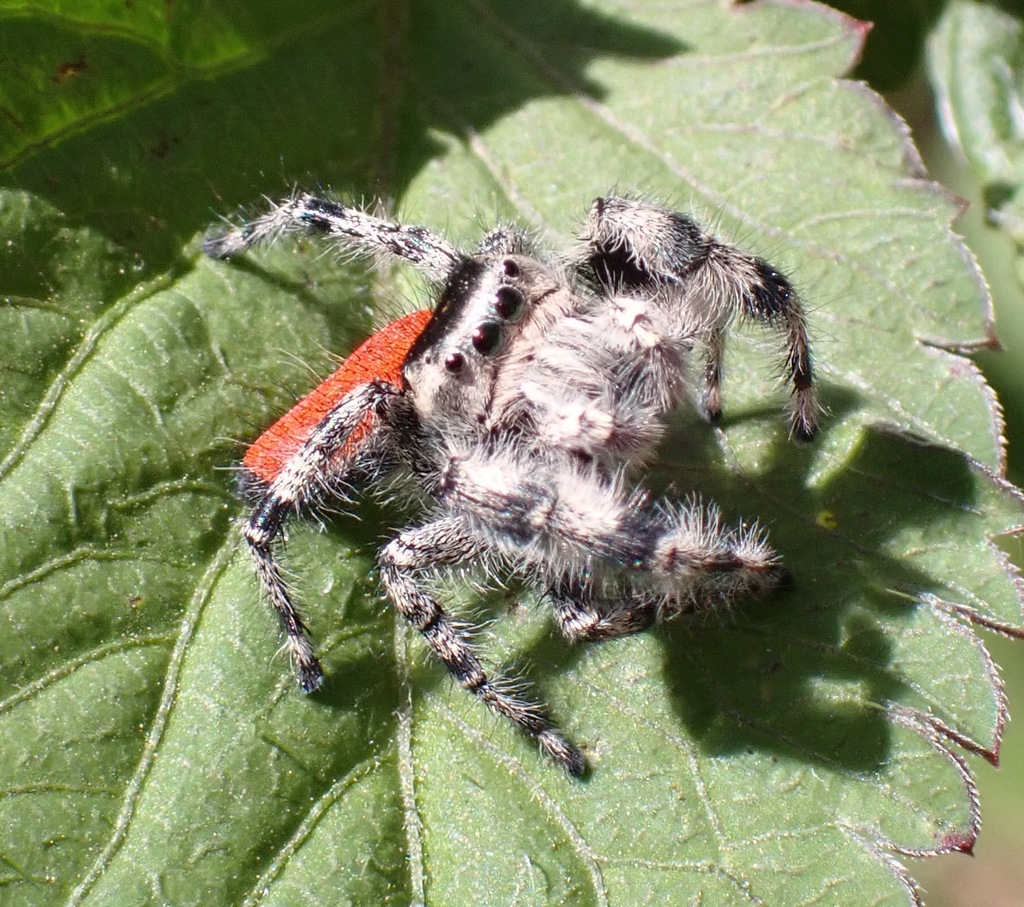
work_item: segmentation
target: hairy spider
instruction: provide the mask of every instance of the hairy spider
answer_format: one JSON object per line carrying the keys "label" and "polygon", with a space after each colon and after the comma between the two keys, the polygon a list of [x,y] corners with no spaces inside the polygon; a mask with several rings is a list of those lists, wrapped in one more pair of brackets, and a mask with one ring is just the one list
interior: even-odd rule
{"label": "hairy spider", "polygon": [[473,253],[462,252],[422,228],[395,223],[325,198],[304,193],[285,200],[254,220],[207,237],[203,250],[221,259],[288,232],[322,233],[347,253],[390,256],[413,264],[437,284],[436,308],[404,315],[369,338],[326,380],[262,435],[245,454],[242,468],[256,507],[242,529],[263,586],[280,618],[299,683],[306,692],[319,688],[324,674],[273,553],[287,516],[400,472],[430,501],[425,521],[398,534],[379,552],[379,575],[386,594],[461,685],[528,734],[571,775],[585,770],[584,756],[516,686],[486,672],[466,635],[432,596],[430,580],[439,568],[480,561],[524,575],[541,590],[563,635],[572,642],[631,634],[684,611],[723,605],[737,596],[771,589],[784,572],[758,526],[726,527],[713,504],[654,500],[634,478],[637,468],[652,457],[669,415],[689,395],[688,368],[695,350],[702,357],[700,409],[708,420],[718,417],[725,333],[738,315],[778,328],[785,337],[785,376],[790,386],[789,417],[792,435],[810,439],[816,428],[817,409],[804,315],[791,283],[768,263],[715,239],[690,218],[631,198],[599,197],[589,209],[573,259],[556,264],[541,254],[525,232],[505,225],[488,233]]}

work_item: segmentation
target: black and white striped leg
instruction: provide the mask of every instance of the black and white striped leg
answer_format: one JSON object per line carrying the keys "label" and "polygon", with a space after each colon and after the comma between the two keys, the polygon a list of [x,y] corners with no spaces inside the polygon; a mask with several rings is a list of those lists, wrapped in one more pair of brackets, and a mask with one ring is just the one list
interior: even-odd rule
{"label": "black and white striped leg", "polygon": [[801,440],[809,440],[817,432],[818,406],[814,384],[809,341],[804,313],[797,293],[789,280],[764,259],[753,258],[753,277],[742,289],[742,307],[745,314],[779,330],[784,334],[786,347],[785,374],[791,388],[790,421],[792,433]]}
{"label": "black and white striped leg", "polygon": [[633,634],[648,628],[657,621],[658,612],[657,602],[654,597],[635,592],[624,591],[624,599],[613,602],[596,601],[588,585],[577,578],[566,576],[548,590],[547,597],[551,604],[558,629],[567,640],[573,643],[588,640],[601,640]]}
{"label": "black and white striped leg", "polygon": [[619,570],[630,582],[679,603],[679,607],[708,606],[746,594],[757,594],[775,587],[782,577],[778,559],[758,527],[725,528],[717,509],[695,500],[679,505],[650,503],[643,495],[626,494],[618,484],[586,466],[550,472],[511,456],[477,452],[449,461],[442,497],[485,529],[495,545],[515,558],[524,556],[562,565],[561,573],[580,573],[597,561]]}
{"label": "black and white striped leg", "polygon": [[301,193],[271,206],[269,211],[239,226],[213,233],[205,238],[202,244],[203,252],[215,258],[226,258],[266,241],[271,241],[286,233],[311,233],[334,237],[344,242],[344,248],[367,255],[384,254],[410,263],[441,279],[463,258],[453,246],[421,227],[404,225],[374,216],[361,209],[308,193]]}
{"label": "black and white striped leg", "polygon": [[323,672],[306,627],[293,602],[274,554],[274,544],[280,534],[289,508],[282,506],[268,493],[254,511],[242,530],[255,566],[258,578],[279,618],[285,637],[285,646],[300,686],[308,694],[322,686]]}
{"label": "black and white striped leg", "polygon": [[421,634],[460,685],[474,694],[495,712],[505,717],[537,741],[540,747],[571,775],[580,776],[585,770],[585,761],[581,752],[554,727],[542,707],[513,692],[513,685],[499,678],[489,677],[470,644],[427,589],[424,573],[435,565],[456,564],[474,559],[482,554],[483,546],[458,518],[443,518],[419,528],[407,530],[384,547],[379,559],[382,585],[401,615]]}
{"label": "black and white striped leg", "polygon": [[324,418],[263,494],[241,531],[254,562],[259,580],[278,616],[286,636],[285,646],[303,691],[312,692],[322,685],[323,672],[306,627],[294,604],[274,554],[274,547],[282,532],[285,520],[309,502],[317,490],[336,477],[337,465],[335,458],[354,429],[396,390],[385,384],[367,384],[356,388],[342,399]]}
{"label": "black and white striped leg", "polygon": [[595,199],[581,236],[584,245],[583,268],[611,291],[651,299],[675,297],[683,336],[703,335],[706,348],[705,392],[702,408],[707,418],[714,419],[721,410],[719,389],[725,330],[737,313],[782,331],[786,339],[785,376],[791,388],[790,424],[793,435],[808,440],[817,430],[818,411],[805,318],[799,296],[789,279],[762,258],[751,256],[705,232],[692,218],[631,199],[611,197]]}

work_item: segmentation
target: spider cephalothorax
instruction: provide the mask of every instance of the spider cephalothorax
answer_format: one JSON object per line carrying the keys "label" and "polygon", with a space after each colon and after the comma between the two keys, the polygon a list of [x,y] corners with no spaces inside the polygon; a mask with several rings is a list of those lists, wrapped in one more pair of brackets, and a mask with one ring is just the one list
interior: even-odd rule
{"label": "spider cephalothorax", "polygon": [[758,527],[726,527],[713,504],[654,500],[636,480],[637,467],[651,459],[670,413],[686,400],[691,358],[702,356],[700,408],[709,420],[719,416],[721,368],[727,328],[740,315],[780,328],[785,338],[791,433],[804,439],[814,435],[817,413],[806,327],[792,284],[768,263],[717,240],[691,219],[641,201],[608,196],[594,201],[572,260],[556,263],[541,255],[524,232],[503,226],[486,235],[475,252],[465,254],[423,229],[398,224],[323,198],[300,194],[244,225],[207,238],[205,252],[223,258],[286,232],[320,232],[349,252],[393,256],[417,266],[438,284],[436,307],[406,315],[371,336],[337,371],[259,438],[242,460],[247,486],[257,503],[243,530],[262,583],[282,622],[300,685],[309,692],[321,685],[323,673],[273,554],[286,518],[337,491],[399,474],[418,486],[428,503],[426,520],[388,541],[378,559],[384,592],[463,686],[519,726],[572,775],[585,770],[583,754],[552,725],[545,711],[484,670],[467,637],[432,596],[429,580],[438,568],[480,561],[527,576],[550,602],[558,628],[571,641],[627,635],[683,611],[710,607],[774,587],[783,572]]}

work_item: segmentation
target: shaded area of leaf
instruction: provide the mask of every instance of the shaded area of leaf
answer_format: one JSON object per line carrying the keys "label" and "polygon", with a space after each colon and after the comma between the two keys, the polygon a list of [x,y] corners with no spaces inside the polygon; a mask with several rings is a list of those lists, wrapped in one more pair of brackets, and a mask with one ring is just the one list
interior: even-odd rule
{"label": "shaded area of leaf", "polygon": [[[83,199],[103,197],[103,206],[90,214],[89,226],[138,250],[148,269],[162,269],[186,240],[209,225],[212,213],[252,202],[272,178],[277,185],[329,183],[339,190],[366,190],[368,180],[387,179],[378,189],[400,196],[404,185],[438,150],[429,132],[448,124],[412,122],[405,114],[407,94],[415,91],[424,72],[444,69],[458,79],[461,101],[471,104],[478,129],[534,99],[571,89],[542,80],[502,79],[501,55],[508,38],[495,28],[498,21],[488,3],[418,4],[393,21],[372,3],[347,3],[326,19],[310,7],[295,20],[277,4],[265,3],[219,11],[231,26],[209,25],[192,7],[169,7],[173,35],[187,31],[189,38],[161,35],[158,40],[193,47],[193,31],[209,28],[227,43],[242,33],[245,53],[209,49],[211,63],[235,56],[246,68],[184,73],[168,92],[150,93],[116,73],[89,70],[101,91],[108,80],[142,103],[129,116],[90,116],[88,130],[76,141],[89,179],[49,178],[44,157],[30,157],[13,173],[18,182],[64,210],[89,211]],[[680,51],[684,44],[660,31],[579,6],[570,0],[547,3],[532,0],[515,6],[512,18],[530,29],[550,23],[571,88],[599,96],[602,87],[585,76],[585,69],[596,57],[609,54],[638,61],[662,59]],[[30,98],[72,130],[78,116],[60,99],[33,91]],[[15,20],[17,25],[41,30],[40,45],[60,45],[44,30],[58,27],[50,21]],[[2,84],[39,84],[38,74],[18,68]],[[28,121],[27,99],[14,98],[9,117]],[[67,19],[60,28],[83,29],[80,40],[91,45],[94,35],[77,21]],[[145,58],[145,46],[120,48],[118,58]],[[202,173],[216,170],[216,187],[205,184]],[[205,119],[218,123],[216,131],[195,128]],[[22,35],[10,35],[15,47],[28,43]],[[37,129],[32,141],[45,139],[45,130]],[[9,57],[28,67],[20,52]]]}
{"label": "shaded area of leaf", "polygon": [[297,36],[365,13],[366,3],[348,3],[328,12],[308,3],[292,9],[264,0],[249,4],[221,4],[208,10],[192,4],[109,4],[87,1],[74,4],[34,4],[30,15],[21,3],[0,3],[0,53],[8,62],[8,70],[0,86],[0,116],[8,123],[0,143],[0,166],[8,166],[33,154],[43,146],[117,117],[175,91],[190,81],[212,77],[222,70],[248,65],[270,54],[274,47]]}

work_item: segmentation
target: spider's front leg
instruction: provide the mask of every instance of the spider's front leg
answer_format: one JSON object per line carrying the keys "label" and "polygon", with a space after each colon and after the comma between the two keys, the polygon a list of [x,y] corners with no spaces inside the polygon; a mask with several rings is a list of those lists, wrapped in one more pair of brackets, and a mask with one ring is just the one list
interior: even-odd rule
{"label": "spider's front leg", "polygon": [[394,386],[381,382],[370,382],[356,387],[325,415],[303,444],[263,490],[251,515],[242,528],[242,534],[248,545],[260,582],[278,615],[286,636],[285,644],[302,690],[313,693],[323,682],[323,672],[307,630],[292,600],[274,553],[274,548],[287,518],[315,500],[320,492],[337,478],[339,467],[338,457],[355,431],[380,410],[387,399],[399,392]]}
{"label": "spider's front leg", "polygon": [[581,236],[584,247],[581,271],[597,281],[612,296],[620,295],[647,302],[674,317],[681,337],[696,337],[704,351],[705,365],[701,408],[706,418],[713,421],[721,415],[721,377],[727,328],[738,314],[779,330],[785,336],[785,375],[791,389],[790,420],[792,434],[803,439],[811,439],[817,430],[818,410],[806,322],[799,296],[789,279],[766,261],[723,242],[703,230],[692,218],[631,199],[609,197],[595,199]]}
{"label": "spider's front leg", "polygon": [[458,250],[422,227],[405,225],[377,217],[359,208],[309,193],[300,193],[270,206],[268,211],[238,226],[232,226],[212,233],[203,240],[202,247],[204,252],[214,258],[227,258],[287,233],[298,233],[322,235],[336,240],[340,249],[366,255],[384,255],[410,263],[437,278],[443,278],[462,257]]}
{"label": "spider's front leg", "polygon": [[476,559],[486,550],[486,543],[458,517],[444,517],[424,526],[406,531],[386,545],[379,558],[382,585],[401,615],[421,634],[459,684],[536,740],[540,747],[571,775],[580,776],[586,767],[582,753],[554,727],[541,707],[513,692],[513,685],[487,674],[469,642],[430,593],[425,580],[434,567],[464,563]]}

